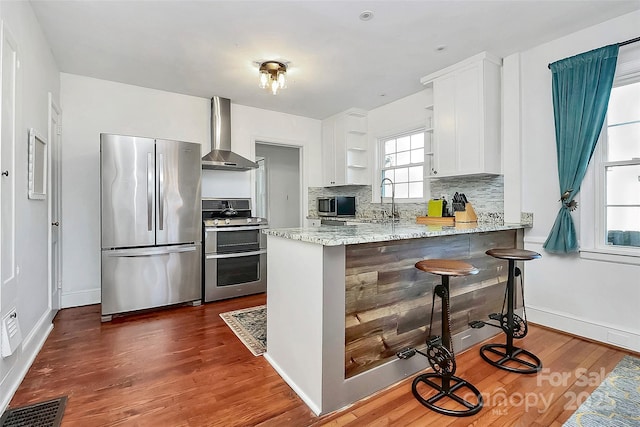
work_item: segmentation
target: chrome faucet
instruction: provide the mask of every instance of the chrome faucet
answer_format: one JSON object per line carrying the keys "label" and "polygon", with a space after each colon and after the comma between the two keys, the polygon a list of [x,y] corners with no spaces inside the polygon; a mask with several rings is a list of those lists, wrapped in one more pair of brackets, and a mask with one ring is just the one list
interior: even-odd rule
{"label": "chrome faucet", "polygon": [[381,181],[380,187],[381,189],[380,196],[381,194],[381,203],[382,205],[383,195],[383,190],[385,182],[388,181],[391,185],[392,190],[391,199],[392,199],[391,206],[391,216],[392,222],[395,222],[396,215],[395,206],[395,184],[390,178],[386,177]]}

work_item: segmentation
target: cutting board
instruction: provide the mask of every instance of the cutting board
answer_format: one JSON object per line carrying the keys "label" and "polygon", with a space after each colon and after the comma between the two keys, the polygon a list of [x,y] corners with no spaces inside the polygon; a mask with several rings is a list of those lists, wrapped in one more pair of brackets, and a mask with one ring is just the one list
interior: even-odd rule
{"label": "cutting board", "polygon": [[455,217],[436,217],[424,216],[420,216],[416,218],[416,223],[419,224],[435,225],[450,226],[455,226]]}
{"label": "cutting board", "polygon": [[442,217],[443,213],[443,208],[445,201],[441,199],[433,199],[428,201],[428,206],[427,213],[428,217]]}

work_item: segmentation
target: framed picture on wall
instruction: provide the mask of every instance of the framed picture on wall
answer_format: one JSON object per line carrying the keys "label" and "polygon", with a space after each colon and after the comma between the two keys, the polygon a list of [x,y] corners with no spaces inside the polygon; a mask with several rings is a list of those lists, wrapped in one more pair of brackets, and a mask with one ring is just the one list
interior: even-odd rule
{"label": "framed picture on wall", "polygon": [[47,161],[46,140],[33,127],[29,131],[28,179],[28,199],[44,200],[46,196],[47,176]]}

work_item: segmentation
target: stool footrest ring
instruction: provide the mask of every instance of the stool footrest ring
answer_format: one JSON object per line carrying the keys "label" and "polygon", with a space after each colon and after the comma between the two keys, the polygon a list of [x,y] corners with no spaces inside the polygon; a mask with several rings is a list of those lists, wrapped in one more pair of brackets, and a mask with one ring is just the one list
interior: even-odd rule
{"label": "stool footrest ring", "polygon": [[[448,378],[444,378],[440,375],[433,373],[426,373],[418,376],[413,380],[412,387],[412,391],[415,398],[424,406],[434,411],[445,415],[461,417],[474,415],[479,412],[483,405],[483,399],[479,390],[467,381],[453,375]],[[435,395],[426,399],[417,391],[417,385],[421,382],[438,391]],[[441,400],[445,398],[453,401],[466,409],[457,410],[436,405]],[[472,403],[454,392],[460,389],[465,390],[465,397],[469,396],[469,391],[476,397],[477,403]],[[432,380],[437,378],[443,382],[447,382],[447,387]]]}
{"label": "stool footrest ring", "polygon": [[[542,368],[542,363],[539,358],[529,351],[516,347],[511,347],[511,352],[506,344],[488,344],[481,347],[480,352],[481,357],[488,363],[499,368],[510,372],[526,374],[538,373]],[[507,365],[508,362],[515,362],[522,367]],[[491,358],[487,354],[498,355],[500,359]],[[517,356],[524,355],[528,360]]]}

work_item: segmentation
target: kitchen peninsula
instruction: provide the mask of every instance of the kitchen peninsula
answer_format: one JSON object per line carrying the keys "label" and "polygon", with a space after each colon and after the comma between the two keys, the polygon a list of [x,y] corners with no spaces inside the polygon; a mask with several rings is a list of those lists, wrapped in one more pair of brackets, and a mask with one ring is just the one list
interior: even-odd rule
{"label": "kitchen peninsula", "polygon": [[[428,364],[425,358],[397,359],[396,351],[408,346],[424,347],[432,304],[432,289],[439,281],[439,277],[422,273],[413,267],[417,261],[429,258],[449,258],[466,260],[480,269],[480,274],[452,280],[451,317],[455,351],[459,352],[499,332],[496,328],[470,329],[468,323],[473,320],[486,319],[488,314],[501,311],[507,274],[506,264],[484,254],[486,250],[496,247],[522,247],[524,229],[531,224],[462,224],[456,227],[439,227],[411,224],[386,223],[263,230],[268,236],[267,348],[266,359],[316,414],[328,413],[358,400],[426,368]],[[433,324],[433,334],[440,334],[440,322]],[[436,302],[434,318],[439,318],[440,304]]]}

